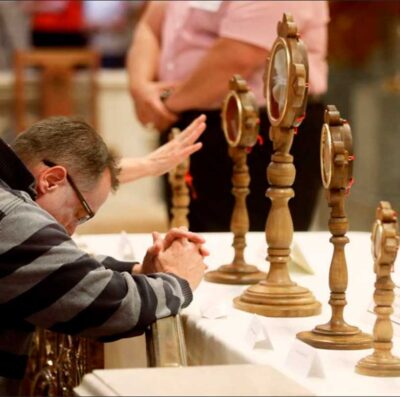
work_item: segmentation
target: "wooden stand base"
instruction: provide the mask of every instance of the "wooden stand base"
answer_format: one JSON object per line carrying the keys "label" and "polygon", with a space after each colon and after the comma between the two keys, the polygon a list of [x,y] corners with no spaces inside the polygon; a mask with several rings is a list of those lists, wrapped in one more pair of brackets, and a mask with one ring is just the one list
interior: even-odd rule
{"label": "wooden stand base", "polygon": [[362,332],[356,327],[345,324],[342,324],[339,329],[333,329],[330,323],[316,326],[312,331],[307,331],[301,332],[296,335],[298,339],[314,347],[323,349],[338,350],[356,350],[372,348],[372,335],[367,334]]}
{"label": "wooden stand base", "polygon": [[231,264],[221,266],[215,271],[210,271],[205,274],[205,280],[211,282],[215,283],[228,284],[255,284],[266,278],[266,274],[259,271],[257,267],[253,265],[237,265]]}
{"label": "wooden stand base", "polygon": [[296,284],[279,286],[271,285],[266,281],[263,281],[258,284],[250,287],[240,296],[234,299],[234,307],[241,310],[269,317],[306,317],[316,315],[321,312],[321,305],[309,290]]}
{"label": "wooden stand base", "polygon": [[356,366],[355,370],[358,374],[370,376],[393,377],[400,376],[400,358],[394,356],[390,354],[385,357],[380,357],[374,354],[361,359]]}

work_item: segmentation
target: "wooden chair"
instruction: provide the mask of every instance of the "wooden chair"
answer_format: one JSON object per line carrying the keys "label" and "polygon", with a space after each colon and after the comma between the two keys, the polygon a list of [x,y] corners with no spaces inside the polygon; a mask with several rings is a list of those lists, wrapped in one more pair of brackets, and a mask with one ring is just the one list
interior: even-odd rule
{"label": "wooden chair", "polygon": [[38,49],[16,52],[14,65],[15,75],[15,107],[16,129],[17,133],[29,127],[26,88],[28,77],[27,69],[36,69],[40,77],[38,82],[39,92],[39,105],[38,116],[42,118],[57,115],[84,115],[74,109],[74,84],[79,73],[86,69],[89,73],[89,90],[80,90],[79,95],[83,92],[89,99],[86,107],[88,111],[87,121],[96,129],[96,105],[97,89],[96,76],[99,66],[99,56],[97,52],[83,49]]}

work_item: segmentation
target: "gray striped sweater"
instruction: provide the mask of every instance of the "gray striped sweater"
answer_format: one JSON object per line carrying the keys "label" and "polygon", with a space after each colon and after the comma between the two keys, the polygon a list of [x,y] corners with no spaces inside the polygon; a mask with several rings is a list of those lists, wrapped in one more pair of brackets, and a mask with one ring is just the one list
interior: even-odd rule
{"label": "gray striped sweater", "polygon": [[35,203],[34,178],[11,149],[0,138],[0,389],[11,391],[3,386],[9,379],[10,384],[23,377],[27,362],[31,336],[36,326],[59,332],[94,338],[101,341],[109,341],[142,333],[146,327],[157,319],[175,314],[192,300],[192,293],[187,282],[171,274],[131,275],[132,263],[121,262],[109,257],[101,257],[101,261],[80,250],[58,222]]}

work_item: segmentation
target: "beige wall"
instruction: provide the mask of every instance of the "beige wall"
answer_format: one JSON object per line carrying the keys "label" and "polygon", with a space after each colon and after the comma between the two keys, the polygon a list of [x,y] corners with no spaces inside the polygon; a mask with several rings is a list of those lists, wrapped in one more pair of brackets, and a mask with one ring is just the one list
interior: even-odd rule
{"label": "beige wall", "polygon": [[[98,109],[98,128],[107,143],[112,147],[122,156],[142,156],[157,147],[157,133],[144,128],[135,117],[133,105],[127,90],[127,77],[124,70],[100,70],[98,78],[99,86]],[[122,186],[116,194],[112,195],[93,220],[80,227],[78,233],[109,233],[124,230],[128,232],[145,232],[155,230],[165,230],[167,226],[166,209],[161,194],[161,179],[149,177],[127,185]],[[12,115],[13,91],[14,80],[11,72],[0,72],[0,135],[11,137],[13,129]],[[27,96],[33,103],[35,99],[35,81],[30,84]],[[81,88],[80,95],[85,95]]]}

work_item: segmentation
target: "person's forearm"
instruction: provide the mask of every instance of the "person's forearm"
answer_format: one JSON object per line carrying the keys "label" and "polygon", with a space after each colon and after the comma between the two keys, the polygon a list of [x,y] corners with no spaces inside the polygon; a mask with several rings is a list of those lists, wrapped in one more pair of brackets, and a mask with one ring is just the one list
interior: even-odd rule
{"label": "person's forearm", "polygon": [[127,66],[129,81],[129,86],[132,93],[139,87],[142,82],[153,81],[157,78],[160,50],[160,31],[162,23],[164,9],[164,5],[159,2],[152,2],[147,7],[146,11],[139,22],[134,33],[131,46],[128,53]]}
{"label": "person's forearm", "polygon": [[131,92],[134,92],[143,82],[155,80],[157,75],[157,67],[159,60],[160,49],[156,38],[147,24],[143,23],[137,28],[134,39],[128,53],[127,65],[129,81],[129,85]]}
{"label": "person's forearm", "polygon": [[171,95],[166,102],[167,108],[173,112],[179,113],[185,110],[194,108],[203,109],[215,108],[215,104],[222,101],[228,89],[228,83],[231,77],[235,74],[239,74],[244,78],[249,77],[253,71],[262,66],[265,61],[267,53],[264,49],[234,40],[224,39],[219,39],[202,60],[189,78],[180,85]]}
{"label": "person's forearm", "polygon": [[[3,283],[0,294],[4,316],[12,321],[52,329],[58,332],[78,334],[88,337],[120,338],[125,333],[129,336],[144,331],[149,324],[159,318],[174,314],[189,304],[192,299],[192,292],[187,281],[170,274],[157,274],[150,277],[142,275],[131,275],[132,268],[125,263],[110,259],[100,262],[90,255],[79,249],[67,233],[66,229],[49,214],[40,207],[13,195],[4,195],[1,205],[8,209],[7,203],[12,202],[15,210],[7,212],[2,220],[17,228],[18,236],[22,235],[27,238],[24,245],[15,233],[6,233],[9,238],[1,240],[5,249],[0,255],[3,273],[1,279]],[[114,271],[105,268],[103,264],[118,270]],[[3,286],[7,277],[7,289]]]}
{"label": "person's forearm", "polygon": [[[120,272],[126,272],[133,273],[133,269],[136,267],[140,267],[141,266],[139,262],[135,261],[118,260],[109,256],[101,255],[95,255],[95,259],[97,260],[107,269]],[[138,271],[137,274],[139,274]]]}
{"label": "person's forearm", "polygon": [[139,157],[137,158],[122,158],[119,164],[121,171],[118,177],[121,184],[134,181],[143,177],[149,176],[153,176],[153,171],[151,168],[151,162],[147,161],[147,157]]}
{"label": "person's forearm", "polygon": [[142,157],[136,158],[124,158],[120,160],[119,165],[121,169],[119,179],[121,183],[131,182],[142,177],[151,176],[159,176],[169,171],[184,161],[192,154],[201,149],[203,143],[196,142],[200,136],[204,131],[206,127],[205,121],[206,117],[202,115],[197,118],[179,134],[171,140],[153,151]]}

